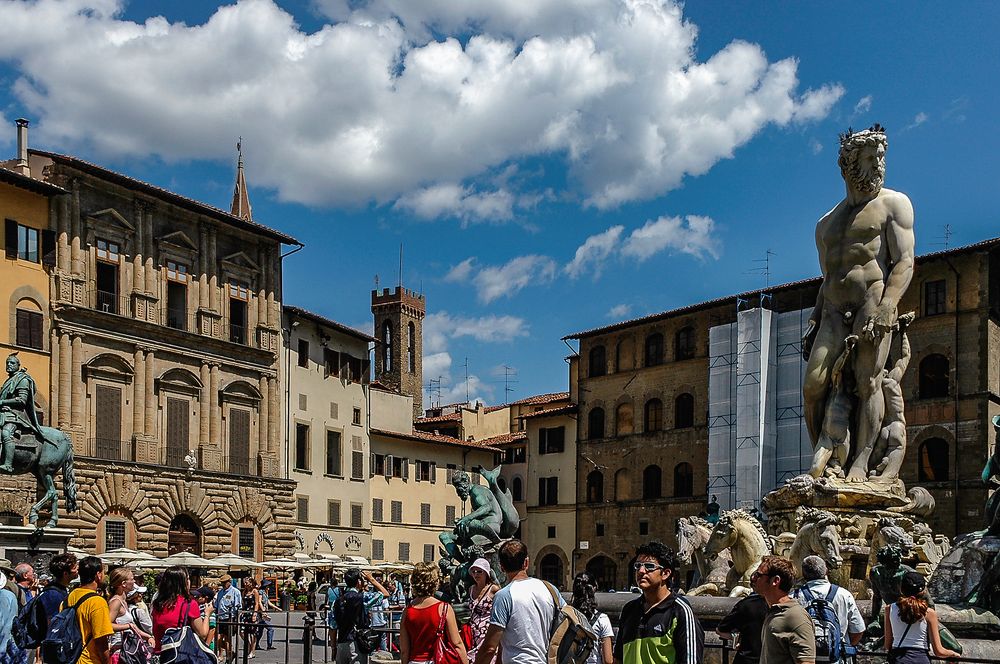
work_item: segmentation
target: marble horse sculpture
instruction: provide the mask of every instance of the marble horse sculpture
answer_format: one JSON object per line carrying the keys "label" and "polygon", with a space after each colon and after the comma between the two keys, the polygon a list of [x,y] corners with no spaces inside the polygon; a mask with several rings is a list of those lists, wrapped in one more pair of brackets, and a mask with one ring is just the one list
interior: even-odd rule
{"label": "marble horse sculpture", "polygon": [[770,554],[772,550],[772,544],[762,524],[745,509],[733,509],[722,513],[705,548],[705,553],[709,559],[716,559],[724,550],[729,549],[733,564],[727,575],[726,585],[730,597],[747,596],[751,590],[750,576],[758,567],[763,556]]}
{"label": "marble horse sculpture", "polygon": [[788,554],[798,575],[801,576],[801,565],[804,558],[810,555],[819,555],[832,570],[844,563],[840,550],[840,540],[837,528],[837,517],[828,511],[812,508],[799,508],[799,528]]}
{"label": "marble horse sculpture", "polygon": [[678,544],[677,556],[686,565],[694,565],[698,573],[699,585],[688,590],[687,595],[711,595],[716,596],[723,594],[731,560],[728,550],[724,550],[711,561],[705,551],[712,532],[713,523],[696,516],[679,518],[676,525],[676,537]]}

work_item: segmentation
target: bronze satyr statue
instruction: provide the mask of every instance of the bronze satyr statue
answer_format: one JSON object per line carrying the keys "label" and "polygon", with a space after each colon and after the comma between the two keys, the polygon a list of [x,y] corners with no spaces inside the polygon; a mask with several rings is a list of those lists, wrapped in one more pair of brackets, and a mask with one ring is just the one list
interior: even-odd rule
{"label": "bronze satyr statue", "polygon": [[77,510],[75,477],[73,467],[73,449],[71,440],[59,429],[39,425],[34,403],[36,389],[34,381],[22,365],[15,352],[6,359],[7,378],[0,390],[0,439],[2,443],[2,457],[0,465],[0,474],[16,475],[31,473],[45,492],[41,499],[29,511],[29,523],[37,524],[40,509],[48,503],[52,514],[47,525],[54,526],[58,524],[58,497],[53,477],[61,468],[63,475],[63,487],[67,510],[71,512]]}

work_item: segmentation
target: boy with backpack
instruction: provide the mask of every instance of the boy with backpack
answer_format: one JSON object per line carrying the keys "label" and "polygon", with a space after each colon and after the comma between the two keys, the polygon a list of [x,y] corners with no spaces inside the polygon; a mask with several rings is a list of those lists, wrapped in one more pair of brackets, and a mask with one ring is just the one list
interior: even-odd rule
{"label": "boy with backpack", "polygon": [[12,635],[16,645],[27,652],[39,647],[46,636],[51,621],[59,612],[68,595],[68,586],[77,574],[77,562],[74,554],[62,553],[53,557],[48,567],[53,577],[49,584],[26,604],[12,624]]}
{"label": "boy with backpack", "polygon": [[854,646],[862,639],[865,629],[865,623],[854,598],[849,591],[827,581],[827,564],[819,556],[811,555],[802,560],[802,572],[805,583],[793,591],[792,595],[806,610],[812,620],[815,634],[817,662],[843,662],[854,655]]}
{"label": "boy with backpack", "polygon": [[[42,658],[45,664],[108,664],[110,658],[109,637],[113,631],[108,604],[97,591],[104,579],[104,565],[98,557],[89,556],[82,559],[78,565],[80,585],[69,594],[60,611],[51,621],[47,635],[41,646]],[[79,653],[78,660],[73,657],[75,652]]]}

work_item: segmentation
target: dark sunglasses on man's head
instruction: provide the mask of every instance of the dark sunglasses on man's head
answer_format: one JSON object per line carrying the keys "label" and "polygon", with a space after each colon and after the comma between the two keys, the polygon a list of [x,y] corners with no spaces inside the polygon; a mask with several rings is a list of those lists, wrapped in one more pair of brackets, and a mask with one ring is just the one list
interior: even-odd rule
{"label": "dark sunglasses on man's head", "polygon": [[659,569],[664,569],[663,566],[653,562],[637,562],[632,565],[634,571],[637,572],[641,570],[645,572],[650,573],[655,571]]}

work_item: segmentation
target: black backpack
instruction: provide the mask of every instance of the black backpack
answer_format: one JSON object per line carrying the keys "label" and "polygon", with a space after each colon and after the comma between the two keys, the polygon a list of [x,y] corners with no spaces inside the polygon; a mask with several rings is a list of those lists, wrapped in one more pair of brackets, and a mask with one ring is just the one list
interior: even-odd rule
{"label": "black backpack", "polygon": [[[30,600],[13,621],[11,628],[12,639],[21,650],[32,650],[38,647],[45,638],[48,628],[48,619],[43,606],[39,600],[44,593],[40,593]],[[57,592],[57,589],[53,588],[44,592]]]}
{"label": "black backpack", "polygon": [[89,642],[84,643],[77,616],[77,608],[91,598],[100,596],[95,592],[88,592],[74,604],[63,609],[52,619],[45,636],[41,643],[41,659],[46,664],[76,664]]}

